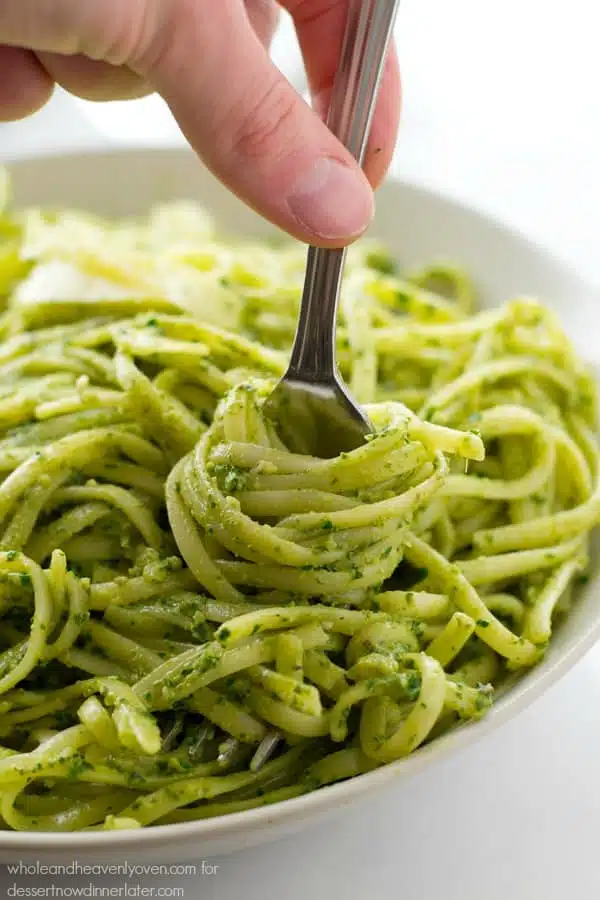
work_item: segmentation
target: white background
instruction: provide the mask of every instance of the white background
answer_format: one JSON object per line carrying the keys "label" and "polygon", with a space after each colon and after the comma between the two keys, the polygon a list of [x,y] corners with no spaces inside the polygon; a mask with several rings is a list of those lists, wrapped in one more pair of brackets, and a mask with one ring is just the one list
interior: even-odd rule
{"label": "white background", "polygon": [[[287,841],[220,860],[217,875],[167,882],[185,887],[186,900],[262,900],[266,898],[370,900],[376,896],[418,900],[582,900],[600,895],[600,647],[530,710],[492,736],[427,773],[346,814],[344,818]],[[514,225],[553,250],[600,287],[598,252],[600,217],[600,62],[597,5],[588,0],[404,0],[398,26],[405,90],[404,120],[395,168],[401,174],[462,198]],[[180,140],[178,132],[158,100],[98,107],[80,103],[68,110],[59,94],[52,107],[27,123],[0,127],[0,154],[77,145]],[[276,59],[290,61],[287,29],[277,45]],[[97,886],[118,883],[97,879]]]}

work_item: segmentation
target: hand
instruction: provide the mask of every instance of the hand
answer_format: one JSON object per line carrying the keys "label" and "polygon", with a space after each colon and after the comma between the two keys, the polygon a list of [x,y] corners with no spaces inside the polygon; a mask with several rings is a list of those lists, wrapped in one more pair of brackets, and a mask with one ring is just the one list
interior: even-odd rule
{"label": "hand", "polygon": [[193,148],[217,177],[258,212],[301,240],[327,247],[348,243],[364,231],[373,216],[373,188],[380,183],[390,163],[397,129],[400,103],[399,75],[395,52],[388,59],[363,173],[319,117],[325,111],[331,90],[347,9],[347,0],[280,0],[294,19],[308,74],[315,112],[305,103],[269,60],[268,48],[276,26],[278,5],[270,0],[60,0],[0,0],[0,119],[20,119],[44,105],[57,83],[74,94],[92,100],[126,99],[157,91],[164,97]]}

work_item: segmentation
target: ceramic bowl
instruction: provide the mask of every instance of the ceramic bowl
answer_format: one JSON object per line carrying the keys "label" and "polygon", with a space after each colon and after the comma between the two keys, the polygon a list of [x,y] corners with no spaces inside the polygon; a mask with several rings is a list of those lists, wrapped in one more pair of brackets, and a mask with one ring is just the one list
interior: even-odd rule
{"label": "ceramic bowl", "polygon": [[[403,782],[493,730],[529,705],[581,658],[600,634],[599,554],[594,554],[591,576],[569,614],[556,633],[543,661],[501,694],[490,713],[482,721],[459,728],[404,759],[353,779],[276,805],[196,822],[122,832],[55,834],[0,832],[0,863],[19,859],[25,862],[109,861],[172,861],[215,856],[283,837],[328,816],[339,815],[348,804],[369,800],[375,792],[394,788],[401,804]],[[520,293],[537,296],[559,313],[580,352],[594,365],[600,358],[600,346],[595,347],[600,319],[600,300],[569,268],[516,233],[474,211],[424,189],[399,181],[390,181],[379,191],[373,234],[385,241],[403,264],[416,265],[445,257],[464,265],[474,276],[485,305],[496,305]],[[267,234],[271,228],[239,203],[208,174],[189,150],[135,150],[28,159],[11,164],[15,204],[72,207],[115,216],[142,213],[154,204],[185,198],[195,198],[213,213],[224,230],[256,236]]]}

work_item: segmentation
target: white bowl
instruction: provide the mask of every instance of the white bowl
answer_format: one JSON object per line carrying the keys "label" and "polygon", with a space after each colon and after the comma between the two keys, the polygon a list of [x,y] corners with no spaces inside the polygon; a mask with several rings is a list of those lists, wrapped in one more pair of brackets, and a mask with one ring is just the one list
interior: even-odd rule
{"label": "white bowl", "polygon": [[[401,760],[354,779],[276,805],[198,822],[149,828],[142,831],[62,834],[0,832],[0,863],[20,859],[25,862],[110,861],[170,861],[211,857],[285,836],[387,786],[400,788],[400,782],[493,730],[525,708],[581,658],[600,635],[599,553],[594,555],[591,577],[570,613],[554,637],[544,660],[499,697],[490,713],[477,724],[466,725]],[[404,264],[416,265],[446,256],[467,267],[473,273],[487,305],[495,305],[519,293],[537,296],[558,312],[582,354],[594,365],[600,360],[600,347],[595,337],[600,319],[600,300],[568,268],[522,237],[477,213],[423,189],[392,180],[379,192],[374,233],[385,241]],[[155,203],[194,197],[214,213],[225,231],[261,235],[270,229],[213,180],[189,151],[148,149],[31,159],[11,164],[15,204],[77,207],[111,215],[139,214]]]}

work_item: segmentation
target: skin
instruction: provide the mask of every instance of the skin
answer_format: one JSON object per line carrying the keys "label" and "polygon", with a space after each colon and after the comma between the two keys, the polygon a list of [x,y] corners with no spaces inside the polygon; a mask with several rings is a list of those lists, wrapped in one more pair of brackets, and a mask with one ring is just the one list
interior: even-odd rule
{"label": "skin", "polygon": [[[76,96],[95,101],[136,98],[155,91],[163,96],[197,155],[229,188],[263,216],[301,240],[323,246],[339,246],[351,242],[367,228],[373,214],[373,192],[386,174],[394,148],[400,109],[400,85],[396,52],[389,53],[363,172],[323,123],[334,76],[349,0],[245,0],[2,0],[0,7],[0,120],[17,120],[32,114],[48,101],[57,83]],[[311,110],[271,62],[267,53],[282,6],[292,15],[306,66],[313,102]]]}

